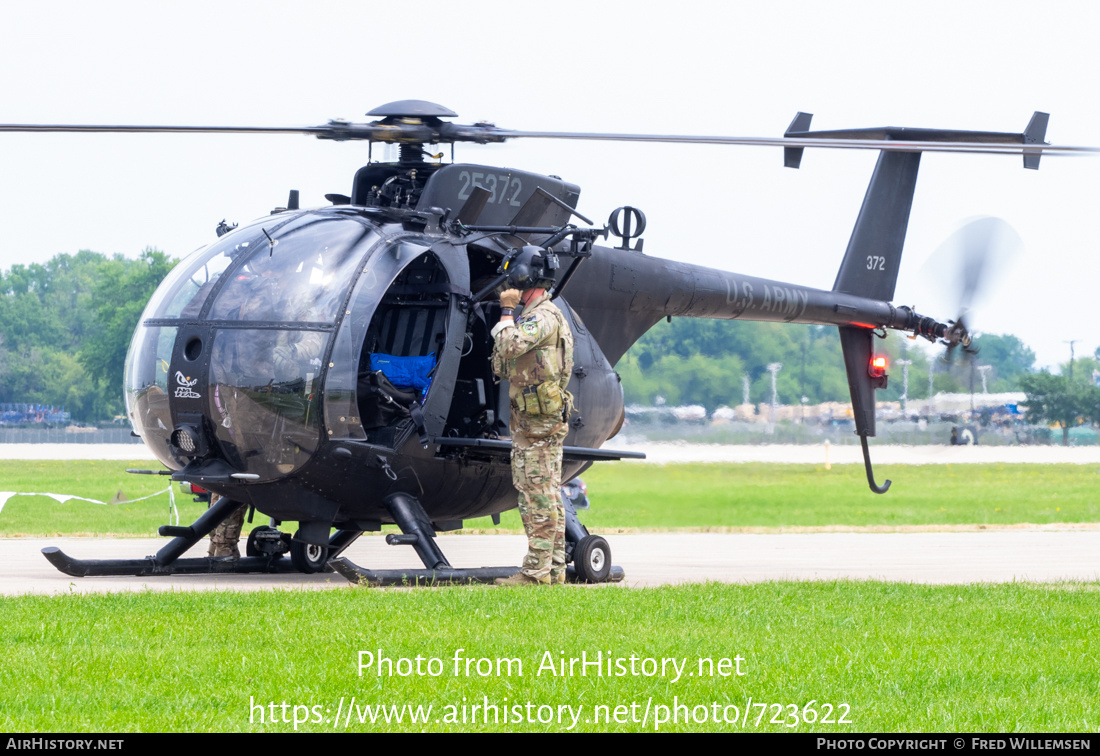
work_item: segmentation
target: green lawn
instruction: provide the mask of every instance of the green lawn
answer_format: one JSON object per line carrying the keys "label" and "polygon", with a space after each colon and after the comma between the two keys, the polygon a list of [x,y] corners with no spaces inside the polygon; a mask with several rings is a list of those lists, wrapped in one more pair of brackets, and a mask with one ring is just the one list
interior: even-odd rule
{"label": "green lawn", "polygon": [[[581,515],[584,523],[595,531],[638,530],[852,526],[912,526],[1073,522],[1100,522],[1100,502],[1093,493],[1100,481],[1096,468],[1085,465],[1005,465],[883,466],[879,478],[892,477],[895,485],[881,497],[869,492],[861,465],[838,465],[827,471],[822,466],[765,464],[662,464],[610,463],[594,467],[584,475],[594,507]],[[106,506],[77,501],[60,504],[48,498],[14,497],[0,511],[0,535],[120,534],[150,536],[168,519],[168,495],[145,501]],[[120,494],[129,501],[168,487],[168,478],[125,474],[126,467],[148,467],[148,463],[75,461],[22,462],[0,461],[0,490],[61,493],[108,501]],[[191,522],[203,508],[177,489],[176,498],[182,522]],[[500,529],[523,532],[515,511],[505,514]],[[494,530],[488,518],[467,521],[468,528]]]}
{"label": "green lawn", "polygon": [[[1098,585],[930,587],[859,582],[716,584],[657,589],[563,587],[548,589],[495,589],[490,587],[389,590],[350,587],[321,592],[145,593],[0,599],[0,728],[9,731],[567,730],[572,718],[564,709],[565,723],[526,722],[527,702],[533,717],[571,705],[579,714],[574,730],[1095,731],[1100,724],[1097,694]],[[433,707],[426,723],[371,722],[365,707],[381,705]],[[603,654],[604,666],[615,674],[551,675],[545,663]],[[522,707],[523,721],[486,721],[470,709],[475,703]],[[495,665],[498,659],[518,659],[523,668]],[[805,724],[803,717],[851,722]],[[623,659],[622,666],[606,667],[606,658]],[[668,718],[682,704],[677,725]],[[703,721],[683,722],[685,712]]]}
{"label": "green lawn", "polygon": [[[318,730],[541,731],[580,730],[910,732],[945,731],[1096,731],[1100,724],[1098,652],[1100,584],[928,586],[866,582],[807,582],[627,589],[615,586],[504,590],[481,586],[407,590],[342,587],[323,591],[137,593],[0,598],[0,638],[7,658],[0,668],[0,727],[9,731],[257,731]],[[1096,470],[1086,465],[901,466],[878,471],[896,482],[885,497],[869,493],[860,466],[736,464],[662,466],[621,463],[599,466],[585,474],[594,508],[581,516],[593,530],[752,528],[1097,521]],[[126,462],[0,462],[0,490],[45,491],[124,502],[108,506],[16,496],[0,512],[0,534],[151,534],[167,520],[167,495],[136,504],[128,501],[166,487],[168,479],[125,475]],[[623,659],[614,676],[538,674],[540,666],[582,656]],[[358,675],[359,651],[389,658],[395,673]],[[524,674],[508,675],[485,666],[506,658],[522,661]],[[202,509],[177,493],[184,522]],[[501,528],[519,530],[518,518],[507,512]],[[474,665],[454,675],[455,654]],[[421,656],[422,675],[404,668]],[[649,675],[648,658],[667,672]],[[425,721],[409,721],[418,705]],[[491,528],[485,519],[468,526]]]}
{"label": "green lawn", "polygon": [[876,468],[879,483],[890,477],[894,482],[888,493],[879,496],[869,490],[862,465],[835,465],[828,471],[821,465],[768,464],[763,463],[650,465],[621,463],[595,467],[584,475],[595,508],[583,518],[590,527],[603,528],[634,527],[643,529],[829,526],[1047,523],[1100,521],[1100,501],[1096,496],[1100,475],[1095,466],[1026,464],[883,466]]}
{"label": "green lawn", "polygon": [[148,469],[160,466],[148,461],[22,461],[0,460],[0,491],[34,492],[73,495],[108,503],[118,497],[128,500],[106,506],[71,500],[62,504],[50,498],[18,496],[9,499],[0,512],[0,535],[130,535],[153,536],[159,526],[169,523],[169,497],[167,493],[145,501],[129,502],[173,486],[181,524],[189,524],[201,513],[206,504],[196,503],[167,477],[126,474],[126,468]]}

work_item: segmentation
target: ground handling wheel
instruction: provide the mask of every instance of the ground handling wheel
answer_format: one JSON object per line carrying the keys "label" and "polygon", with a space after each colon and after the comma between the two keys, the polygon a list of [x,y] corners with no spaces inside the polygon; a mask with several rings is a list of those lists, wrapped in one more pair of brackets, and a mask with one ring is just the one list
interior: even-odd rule
{"label": "ground handling wheel", "polygon": [[309,574],[320,572],[326,568],[328,560],[328,547],[309,544],[296,540],[292,540],[290,546],[291,563],[301,572]]}
{"label": "ground handling wheel", "polygon": [[250,557],[259,557],[270,556],[279,557],[287,553],[290,549],[290,534],[281,532],[277,528],[270,526],[258,526],[249,533],[246,545],[246,555]]}
{"label": "ground handling wheel", "polygon": [[611,572],[611,552],[607,541],[600,536],[588,535],[581,539],[576,545],[573,552],[573,561],[578,581],[592,583],[606,582]]}

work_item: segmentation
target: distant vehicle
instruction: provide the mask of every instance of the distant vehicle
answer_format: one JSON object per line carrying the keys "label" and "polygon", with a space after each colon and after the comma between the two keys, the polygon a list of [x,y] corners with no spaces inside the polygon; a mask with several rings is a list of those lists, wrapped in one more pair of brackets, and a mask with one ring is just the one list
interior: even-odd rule
{"label": "distant vehicle", "polygon": [[71,414],[62,407],[33,403],[6,403],[0,405],[0,424],[9,425],[64,425],[70,422]]}
{"label": "distant vehicle", "polygon": [[969,426],[957,426],[952,428],[950,440],[951,445],[978,445],[978,432],[976,427],[967,425]]}
{"label": "distant vehicle", "polygon": [[193,483],[181,482],[180,484],[181,490],[185,493],[193,494],[193,501],[200,502],[210,503],[212,497],[209,491]]}

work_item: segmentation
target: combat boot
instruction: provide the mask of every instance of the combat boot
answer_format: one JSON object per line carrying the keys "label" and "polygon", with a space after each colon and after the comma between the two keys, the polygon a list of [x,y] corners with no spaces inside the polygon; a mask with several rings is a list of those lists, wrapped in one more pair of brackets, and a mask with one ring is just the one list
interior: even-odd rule
{"label": "combat boot", "polygon": [[229,557],[235,559],[240,559],[239,548],[237,544],[216,544],[212,542],[208,550],[208,556],[218,558],[222,558]]}
{"label": "combat boot", "polygon": [[236,559],[240,558],[239,548],[240,526],[232,523],[223,522],[217,526],[210,536],[210,542],[207,556],[214,557],[231,557]]}
{"label": "combat boot", "polygon": [[566,575],[564,570],[556,574],[552,574],[550,579],[552,585],[564,585],[566,582]]}
{"label": "combat boot", "polygon": [[519,572],[507,578],[498,578],[493,581],[495,585],[512,587],[527,586],[550,585],[549,579],[543,581]]}
{"label": "combat boot", "polygon": [[[239,542],[245,518],[246,506],[242,505],[214,528],[210,534],[209,557],[230,557],[236,559],[240,559]],[[221,500],[221,495],[213,494],[211,501],[211,506]]]}

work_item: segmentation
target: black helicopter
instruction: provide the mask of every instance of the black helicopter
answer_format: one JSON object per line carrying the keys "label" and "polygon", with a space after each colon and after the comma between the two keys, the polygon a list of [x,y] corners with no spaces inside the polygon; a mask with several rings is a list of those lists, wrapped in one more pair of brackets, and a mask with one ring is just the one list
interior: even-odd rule
{"label": "black helicopter", "polygon": [[[285,208],[240,228],[220,224],[217,241],[186,258],[165,279],[148,304],[130,346],[125,373],[126,402],[134,430],[177,480],[199,485],[224,497],[188,527],[163,526],[159,533],[174,538],[155,555],[141,560],[77,560],[52,547],[43,552],[60,571],[77,576],[335,569],[353,581],[488,580],[517,568],[453,569],[434,541],[435,534],[517,506],[509,468],[508,386],[495,382],[489,366],[492,327],[500,317],[495,294],[518,272],[539,268],[556,278],[553,294],[575,335],[575,369],[569,388],[577,400],[564,453],[564,480],[575,477],[595,461],[642,456],[600,449],[624,424],[623,393],[614,366],[632,344],[659,320],[676,316],[838,325],[869,486],[879,494],[890,488],[874,481],[866,440],[875,434],[874,391],[886,385],[885,367],[875,356],[874,340],[892,329],[966,348],[971,339],[962,320],[943,322],[891,304],[922,151],[1022,153],[1025,168],[1037,168],[1042,154],[1084,151],[1044,143],[1048,115],[1036,112],[1023,134],[902,128],[809,131],[811,115],[799,113],[781,139],[510,131],[484,123],[462,125],[444,120],[457,114],[433,103],[408,99],[371,110],[372,123],[333,121],[318,127],[286,128],[0,125],[0,131],[305,133],[324,139],[398,144],[397,162],[369,162],[354,175],[350,195],[326,194],[332,206],[303,210],[294,191]],[[605,226],[596,226],[576,210],[580,188],[557,177],[452,161],[455,142],[491,143],[519,137],[782,145],[785,165],[798,168],[805,147],[862,148],[881,152],[832,291],[745,276],[649,256],[642,252],[645,217],[636,207],[618,208]],[[385,572],[364,569],[339,556],[360,534],[395,522],[403,533],[386,536],[389,544],[413,546],[426,570]],[[272,519],[251,531],[244,559],[179,558],[244,502]],[[568,506],[567,549],[578,579],[594,582],[622,578],[604,538],[589,534]],[[425,145],[451,144],[452,163],[426,154]],[[277,529],[284,520],[300,523],[294,537]],[[597,246],[610,232],[622,240],[618,246]]]}

